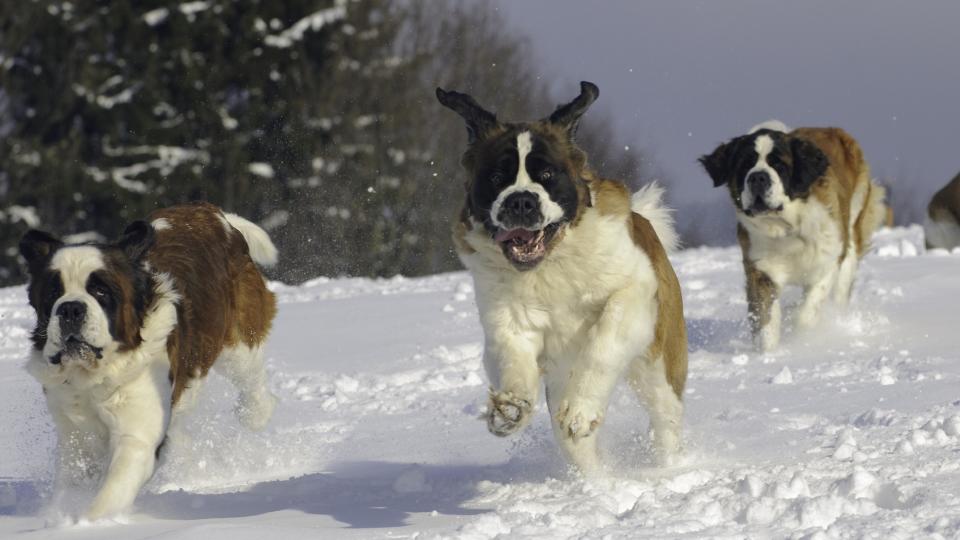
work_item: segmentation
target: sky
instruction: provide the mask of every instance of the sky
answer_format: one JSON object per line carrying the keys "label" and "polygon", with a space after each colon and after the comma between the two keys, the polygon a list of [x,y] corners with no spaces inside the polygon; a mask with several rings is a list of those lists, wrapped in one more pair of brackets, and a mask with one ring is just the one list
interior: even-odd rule
{"label": "sky", "polygon": [[557,99],[576,95],[580,79],[597,83],[602,94],[596,108],[606,108],[625,144],[636,144],[651,156],[657,174],[669,182],[671,203],[680,209],[679,219],[697,213],[712,244],[733,241],[732,212],[715,213],[714,208],[730,210],[726,192],[714,189],[695,159],[760,122],[775,117],[790,126],[839,126],[850,132],[862,145],[875,177],[892,186],[895,206],[908,208],[897,216],[897,222],[918,222],[931,195],[960,170],[960,2],[939,0],[916,2],[881,0],[787,2],[751,0],[646,1],[500,0],[499,9],[511,26],[527,36]]}

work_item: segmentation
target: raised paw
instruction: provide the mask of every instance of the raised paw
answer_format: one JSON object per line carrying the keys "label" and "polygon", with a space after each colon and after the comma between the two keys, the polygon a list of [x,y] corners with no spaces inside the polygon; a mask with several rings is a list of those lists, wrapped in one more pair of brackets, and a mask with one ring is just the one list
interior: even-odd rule
{"label": "raised paw", "polygon": [[517,431],[527,423],[533,406],[530,401],[516,396],[509,392],[497,392],[490,390],[488,409],[485,415],[489,431],[496,436],[505,437]]}
{"label": "raised paw", "polygon": [[603,421],[603,412],[587,403],[582,402],[575,402],[571,405],[569,401],[563,401],[557,414],[556,419],[563,435],[575,440],[587,437],[593,434]]}

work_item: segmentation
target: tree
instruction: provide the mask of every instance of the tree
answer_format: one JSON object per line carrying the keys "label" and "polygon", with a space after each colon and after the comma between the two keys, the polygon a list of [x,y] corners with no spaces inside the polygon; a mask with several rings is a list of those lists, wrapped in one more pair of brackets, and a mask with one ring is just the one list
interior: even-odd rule
{"label": "tree", "polygon": [[[280,264],[273,276],[292,283],[320,275],[417,275],[459,268],[449,240],[449,223],[463,194],[458,158],[463,149],[462,125],[448,117],[432,96],[438,84],[467,90],[499,107],[506,117],[549,112],[550,100],[525,40],[508,32],[496,9],[483,2],[432,3],[373,0],[212,0],[204,2],[159,1],[149,2],[80,0],[68,3],[24,2],[0,16],[0,181],[0,284],[23,281],[14,259],[18,239],[28,227],[43,227],[61,234],[90,230],[114,238],[129,220],[140,218],[154,208],[194,199],[206,199],[263,224],[280,248]],[[637,169],[629,153],[603,154],[600,149],[594,162],[623,170]],[[600,122],[594,130],[602,141],[610,129]]]}

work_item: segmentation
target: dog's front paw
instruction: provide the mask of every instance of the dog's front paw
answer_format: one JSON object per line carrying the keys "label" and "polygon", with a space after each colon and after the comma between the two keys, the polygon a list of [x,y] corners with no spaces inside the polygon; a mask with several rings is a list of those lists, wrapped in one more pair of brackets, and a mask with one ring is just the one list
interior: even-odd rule
{"label": "dog's front paw", "polygon": [[489,431],[496,436],[505,437],[517,431],[525,425],[529,419],[533,407],[530,401],[516,396],[510,392],[496,392],[491,390],[486,414],[486,418]]}
{"label": "dog's front paw", "polygon": [[556,417],[562,434],[574,440],[587,437],[593,434],[603,421],[603,414],[602,410],[584,401],[573,402],[564,401],[561,405]]}

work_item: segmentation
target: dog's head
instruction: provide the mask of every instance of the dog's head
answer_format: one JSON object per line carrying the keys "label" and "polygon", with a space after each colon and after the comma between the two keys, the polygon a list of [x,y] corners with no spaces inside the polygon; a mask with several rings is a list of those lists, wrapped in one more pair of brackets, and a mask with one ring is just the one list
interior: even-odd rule
{"label": "dog's head", "polygon": [[779,214],[788,202],[807,198],[815,183],[825,174],[829,164],[827,156],[814,144],[781,131],[768,129],[760,129],[747,135],[741,136],[721,145],[710,154],[699,159],[716,186],[728,185],[737,210],[750,217]]}
{"label": "dog's head", "polygon": [[468,147],[461,161],[468,173],[466,210],[471,218],[482,225],[492,240],[498,244],[507,260],[518,270],[528,270],[537,266],[546,256],[560,237],[562,228],[576,220],[582,206],[589,203],[589,195],[582,175],[587,156],[575,145],[574,139],[580,118],[599,95],[598,87],[588,82],[581,82],[581,94],[569,103],[560,106],[548,117],[539,121],[519,123],[500,123],[494,114],[484,109],[470,95],[437,89],[437,96],[441,104],[455,111],[465,120],[468,134]]}
{"label": "dog's head", "polygon": [[145,256],[154,241],[154,230],[148,223],[140,221],[131,224],[117,242],[110,244],[67,244],[45,232],[33,230],[28,232],[20,242],[20,251],[27,264],[30,280],[28,288],[29,302],[36,312],[37,323],[33,333],[34,346],[49,363],[57,365],[78,365],[87,369],[95,369],[101,360],[113,353],[133,348],[140,344],[140,329],[152,294],[151,277],[145,266]]}

